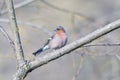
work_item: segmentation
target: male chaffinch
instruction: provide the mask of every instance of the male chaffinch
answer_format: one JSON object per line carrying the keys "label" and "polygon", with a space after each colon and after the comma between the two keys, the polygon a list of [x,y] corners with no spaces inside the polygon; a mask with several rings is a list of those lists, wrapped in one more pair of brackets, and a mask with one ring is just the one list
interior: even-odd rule
{"label": "male chaffinch", "polygon": [[46,44],[41,48],[39,49],[35,52],[32,54],[35,56],[39,55],[40,53],[48,49],[55,49],[55,50],[60,48],[66,45],[68,39],[65,29],[61,26],[57,26],[56,30],[55,28],[55,33],[52,37],[48,38],[48,40]]}

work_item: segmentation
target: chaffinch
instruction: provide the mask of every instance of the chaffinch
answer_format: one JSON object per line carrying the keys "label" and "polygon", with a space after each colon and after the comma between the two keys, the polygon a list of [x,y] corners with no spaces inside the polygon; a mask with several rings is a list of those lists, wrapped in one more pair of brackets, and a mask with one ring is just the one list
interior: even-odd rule
{"label": "chaffinch", "polygon": [[55,49],[55,50],[60,48],[66,45],[68,38],[68,37],[65,30],[62,26],[57,26],[56,30],[55,28],[55,33],[52,37],[48,38],[48,40],[46,44],[41,48],[39,49],[35,52],[32,54],[35,56],[39,55],[40,53],[46,50],[51,49]]}

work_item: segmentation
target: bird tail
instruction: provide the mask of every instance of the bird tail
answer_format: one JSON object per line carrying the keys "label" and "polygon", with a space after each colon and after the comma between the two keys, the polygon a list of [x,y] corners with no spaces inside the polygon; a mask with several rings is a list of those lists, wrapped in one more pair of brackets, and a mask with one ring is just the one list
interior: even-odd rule
{"label": "bird tail", "polygon": [[40,54],[42,52],[50,48],[49,47],[47,44],[45,47],[44,45],[44,47],[37,50],[36,52],[32,53],[35,57],[36,56]]}
{"label": "bird tail", "polygon": [[40,48],[40,49],[33,53],[31,53],[35,56],[39,55],[43,50],[43,48]]}

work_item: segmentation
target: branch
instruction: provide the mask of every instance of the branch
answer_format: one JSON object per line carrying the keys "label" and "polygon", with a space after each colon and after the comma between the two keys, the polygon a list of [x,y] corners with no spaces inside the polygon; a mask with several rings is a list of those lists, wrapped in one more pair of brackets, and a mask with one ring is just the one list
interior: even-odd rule
{"label": "branch", "polygon": [[[18,4],[14,5],[14,9],[16,9],[24,6],[34,1],[35,0],[26,0]],[[2,15],[8,12],[8,10],[6,9],[2,11],[1,10],[0,15]]]}
{"label": "branch", "polygon": [[[42,30],[45,34],[46,33],[51,36],[52,34],[52,32],[51,32],[43,27],[43,26],[35,24],[30,22],[24,21],[24,22],[17,20],[17,23],[23,25],[30,26],[34,28],[41,29],[41,32]],[[9,23],[9,20],[8,19],[0,18],[0,22]]]}
{"label": "branch", "polygon": [[47,55],[45,55],[42,57],[37,58],[28,64],[32,65],[30,66],[31,68],[31,70],[37,69],[36,68],[41,66],[47,63],[60,57],[71,52],[71,51],[75,51],[74,50],[79,48],[91,42],[104,35],[116,29],[120,28],[120,20],[118,20],[116,21],[111,23],[102,28],[99,29],[84,37],[80,39],[75,41],[68,45],[60,49],[50,53],[47,53]]}
{"label": "branch", "polygon": [[16,55],[17,59],[19,65],[23,64],[25,60],[24,61],[24,56],[22,47],[20,39],[19,30],[18,26],[17,25],[15,13],[14,9],[13,2],[12,0],[6,0],[6,3],[9,15],[11,26],[13,29],[14,42],[16,51]]}
{"label": "branch", "polygon": [[15,50],[16,52],[15,48],[14,43],[8,34],[3,28],[4,27],[0,26],[0,30],[5,38],[6,38],[12,47],[14,52]]}

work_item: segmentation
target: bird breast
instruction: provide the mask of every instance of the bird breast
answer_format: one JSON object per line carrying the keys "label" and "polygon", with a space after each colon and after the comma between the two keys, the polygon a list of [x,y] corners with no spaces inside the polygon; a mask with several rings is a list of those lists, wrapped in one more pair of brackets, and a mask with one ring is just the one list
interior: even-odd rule
{"label": "bird breast", "polygon": [[67,40],[67,35],[64,33],[60,33],[62,34],[56,34],[52,40],[51,40],[49,45],[51,49],[58,49],[62,47],[66,44]]}

